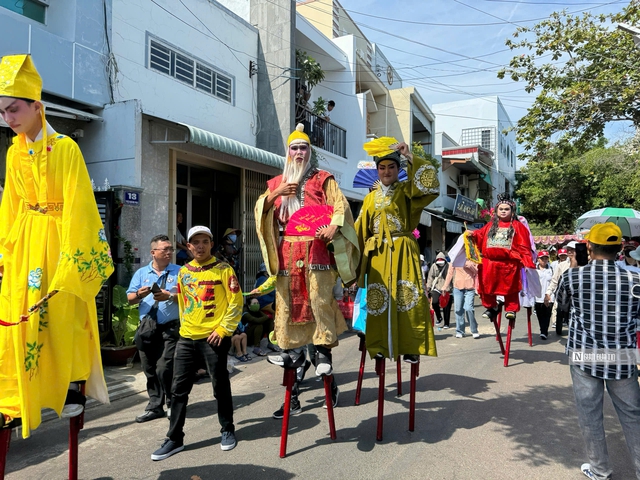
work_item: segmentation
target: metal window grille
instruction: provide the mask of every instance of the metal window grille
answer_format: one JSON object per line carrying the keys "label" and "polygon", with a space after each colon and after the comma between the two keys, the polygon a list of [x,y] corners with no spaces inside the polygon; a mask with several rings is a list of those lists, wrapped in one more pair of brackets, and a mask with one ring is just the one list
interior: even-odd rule
{"label": "metal window grille", "polygon": [[148,66],[149,68],[173,77],[197,89],[215,96],[231,104],[233,95],[233,79],[224,75],[186,55],[176,51],[165,45],[155,40],[150,40],[149,45],[149,59]]}
{"label": "metal window grille", "polygon": [[266,190],[266,183],[270,176],[257,172],[245,170],[245,182],[244,186],[245,204],[245,220],[243,236],[244,236],[244,250],[245,280],[244,291],[252,291],[255,280],[255,276],[258,270],[259,265],[264,261],[262,255],[260,248],[256,230],[256,224],[254,214],[254,207],[258,199]]}

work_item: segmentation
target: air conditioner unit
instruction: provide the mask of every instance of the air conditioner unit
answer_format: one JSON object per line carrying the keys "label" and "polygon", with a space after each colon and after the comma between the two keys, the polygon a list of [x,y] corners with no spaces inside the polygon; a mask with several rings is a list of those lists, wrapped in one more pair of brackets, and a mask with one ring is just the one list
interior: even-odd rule
{"label": "air conditioner unit", "polygon": [[459,175],[458,178],[458,186],[462,188],[468,188],[469,185],[468,180],[468,176],[466,175]]}

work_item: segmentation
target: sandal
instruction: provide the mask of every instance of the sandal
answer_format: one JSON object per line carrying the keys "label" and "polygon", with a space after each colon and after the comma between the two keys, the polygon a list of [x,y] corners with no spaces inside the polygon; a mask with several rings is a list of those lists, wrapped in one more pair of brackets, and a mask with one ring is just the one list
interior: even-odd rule
{"label": "sandal", "polygon": [[247,354],[246,354],[242,357],[246,360],[244,361],[251,361],[252,357]]}

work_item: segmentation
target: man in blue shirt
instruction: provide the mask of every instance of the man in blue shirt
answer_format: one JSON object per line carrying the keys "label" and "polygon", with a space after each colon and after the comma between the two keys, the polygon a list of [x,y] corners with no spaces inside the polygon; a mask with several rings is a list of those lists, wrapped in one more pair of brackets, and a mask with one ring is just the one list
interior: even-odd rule
{"label": "man in blue shirt", "polygon": [[[151,241],[151,252],[152,260],[149,265],[142,267],[134,274],[127,292],[130,304],[139,304],[140,319],[149,313],[157,305],[157,330],[151,342],[139,351],[143,370],[147,378],[147,390],[150,399],[144,413],[136,418],[136,422],[141,423],[166,416],[163,405],[166,401],[168,413],[171,407],[171,389],[173,374],[174,353],[179,335],[179,310],[177,298],[177,279],[180,266],[171,263],[174,249],[167,235],[157,235]],[[156,293],[152,292],[153,284],[157,285]]]}

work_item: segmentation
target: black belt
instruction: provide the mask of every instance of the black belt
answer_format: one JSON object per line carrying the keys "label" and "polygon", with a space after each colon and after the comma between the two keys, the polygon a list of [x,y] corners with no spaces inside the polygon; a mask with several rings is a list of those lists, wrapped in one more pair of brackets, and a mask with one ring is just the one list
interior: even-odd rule
{"label": "black belt", "polygon": [[179,323],[179,319],[174,319],[176,320],[171,320],[167,322],[160,324],[159,322],[157,325],[158,328],[162,328],[165,329],[171,327],[172,327],[176,324],[174,323]]}

